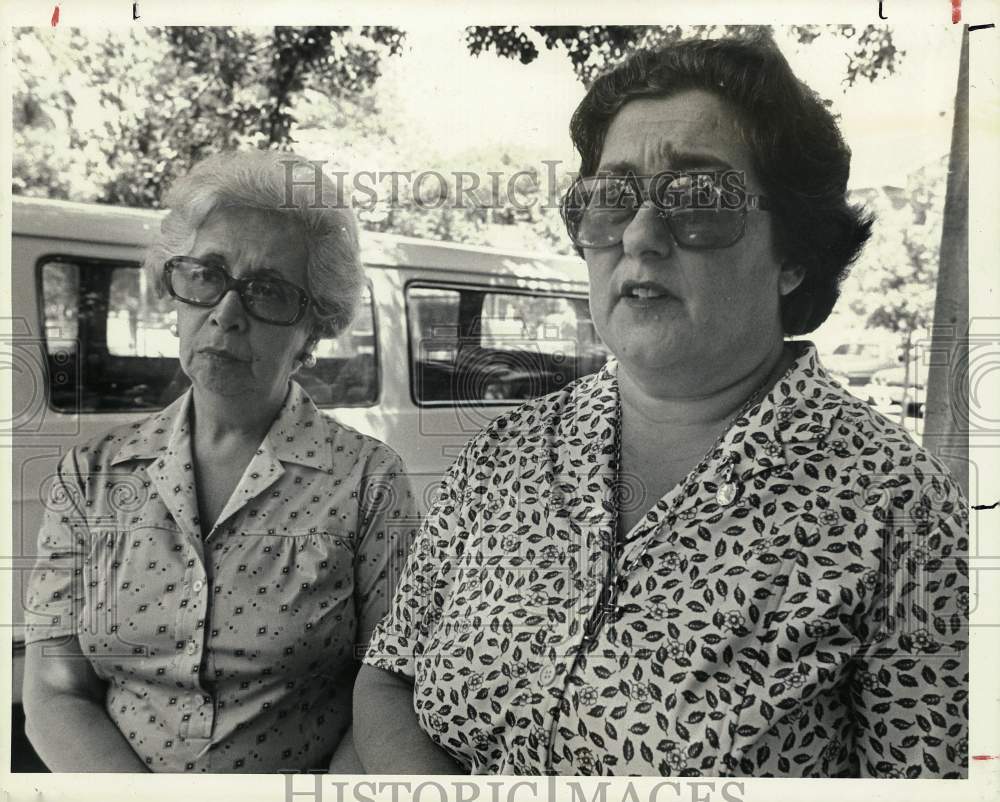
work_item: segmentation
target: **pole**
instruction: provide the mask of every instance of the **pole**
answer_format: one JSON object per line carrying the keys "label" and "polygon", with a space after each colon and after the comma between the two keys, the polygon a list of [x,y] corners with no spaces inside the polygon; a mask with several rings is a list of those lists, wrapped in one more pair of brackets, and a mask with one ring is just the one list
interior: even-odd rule
{"label": "pole", "polygon": [[969,432],[969,387],[959,385],[968,383],[969,287],[968,278],[969,113],[969,33],[966,25],[962,40],[943,224],[935,308],[931,340],[931,363],[928,378],[923,445],[946,464],[969,498],[968,436]]}

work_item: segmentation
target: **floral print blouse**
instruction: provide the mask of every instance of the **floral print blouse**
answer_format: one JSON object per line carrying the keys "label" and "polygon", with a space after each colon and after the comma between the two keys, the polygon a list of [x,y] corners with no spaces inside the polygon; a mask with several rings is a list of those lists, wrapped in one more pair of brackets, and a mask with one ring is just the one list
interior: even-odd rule
{"label": "floral print blouse", "polygon": [[68,452],[49,491],[37,562],[28,586],[26,639],[32,641],[76,637],[98,676],[107,682],[106,710],[151,771],[262,772],[324,768],[350,721],[353,680],[370,632],[385,612],[416,529],[414,501],[399,457],[385,445],[325,417],[295,382],[284,404],[214,527],[204,533],[198,519],[188,422],[190,391],[161,412]]}
{"label": "floral print blouse", "polygon": [[900,428],[845,392],[819,365],[813,344],[799,342],[796,361],[767,395],[737,419],[711,454],[656,503],[623,541],[616,540],[617,364],[612,360],[602,370],[497,419],[472,441],[446,475],[438,500],[423,524],[389,613],[376,630],[365,662],[413,678],[415,713],[429,736],[472,773],[957,778],[967,774],[968,700],[968,504],[944,467]]}

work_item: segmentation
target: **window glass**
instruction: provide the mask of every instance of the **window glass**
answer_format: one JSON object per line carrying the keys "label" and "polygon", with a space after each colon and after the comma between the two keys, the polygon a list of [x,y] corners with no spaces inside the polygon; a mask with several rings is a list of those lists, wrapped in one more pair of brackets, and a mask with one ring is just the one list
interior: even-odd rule
{"label": "window glass", "polygon": [[363,292],[357,314],[351,326],[337,338],[320,340],[314,351],[317,361],[313,368],[300,368],[295,378],[310,395],[318,406],[370,406],[377,402],[379,394],[379,368],[373,306],[370,291],[366,286]]}
{"label": "window glass", "polygon": [[[156,410],[175,400],[190,383],[179,367],[174,300],[158,296],[138,264],[85,259],[53,258],[41,264],[41,284],[49,373],[50,406],[63,412],[96,412]],[[378,368],[373,311],[370,294],[366,289],[357,317],[350,330],[336,340],[322,340],[316,347],[317,365],[299,371],[295,376],[319,406],[358,406],[375,404],[378,396]]]}
{"label": "window glass", "polygon": [[110,356],[161,357],[178,358],[178,340],[176,336],[176,314],[173,301],[165,292],[161,298],[149,285],[149,275],[144,271],[132,266],[111,268],[111,275],[108,306],[107,337],[108,352]]}
{"label": "window glass", "polygon": [[412,395],[418,403],[461,403],[508,402],[527,399],[553,392],[576,378],[598,370],[608,355],[590,319],[587,300],[582,297],[490,291],[476,288],[450,289],[412,286],[407,289],[407,311],[410,334]]}
{"label": "window glass", "polygon": [[53,261],[43,265],[43,297],[45,334],[50,347],[57,346],[69,349],[74,349],[78,331],[79,293],[79,270],[75,264]]}
{"label": "window glass", "polygon": [[453,363],[457,355],[459,336],[459,307],[461,296],[459,291],[420,287],[407,290],[407,311],[411,329],[411,341],[419,341],[421,346],[420,360],[429,363]]}

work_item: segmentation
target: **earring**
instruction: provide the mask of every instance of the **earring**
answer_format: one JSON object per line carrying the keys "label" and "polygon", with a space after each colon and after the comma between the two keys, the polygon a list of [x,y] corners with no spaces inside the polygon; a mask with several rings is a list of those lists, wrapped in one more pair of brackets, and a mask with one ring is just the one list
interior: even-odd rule
{"label": "earring", "polygon": [[315,356],[312,352],[308,352],[300,355],[300,360],[303,367],[310,369],[315,366],[317,361]]}

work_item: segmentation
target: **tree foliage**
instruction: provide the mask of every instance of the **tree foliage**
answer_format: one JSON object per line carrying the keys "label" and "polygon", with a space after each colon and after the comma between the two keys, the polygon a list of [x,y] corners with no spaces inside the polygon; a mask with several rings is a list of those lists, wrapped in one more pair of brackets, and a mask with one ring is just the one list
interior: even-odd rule
{"label": "tree foliage", "polygon": [[865,326],[902,333],[907,331],[925,332],[932,323],[942,230],[944,199],[947,181],[947,155],[938,161],[920,168],[908,176],[906,187],[868,190],[861,198],[876,213],[877,219],[872,238],[845,284],[845,296],[852,312],[863,320]]}
{"label": "tree foliage", "polygon": [[[531,26],[548,50],[560,49],[565,51],[578,78],[588,86],[601,72],[623,60],[634,49],[668,44],[685,37],[711,38],[732,36],[773,39],[773,26],[739,25],[674,26]],[[816,25],[792,25],[792,32],[800,43],[808,44],[826,32],[842,37],[851,44],[844,82],[851,86],[860,78],[872,80],[895,71],[905,53],[895,46],[890,28],[871,25],[861,28],[851,25],[824,26]],[[502,57],[515,58],[528,65],[540,55],[534,39],[525,29],[517,26],[476,26],[466,29],[466,44],[473,55],[492,50]]]}
{"label": "tree foliage", "polygon": [[[540,250],[569,253],[570,247],[557,209],[561,191],[568,187],[569,179],[560,165],[553,174],[524,149],[506,148],[499,152],[485,148],[464,154],[461,173],[454,171],[453,163],[431,162],[426,171],[441,176],[444,180],[423,183],[420,192],[404,191],[372,211],[362,210],[358,216],[367,230],[522,250]],[[498,176],[495,182],[490,179],[490,172]]]}
{"label": "tree foliage", "polygon": [[[95,186],[95,201],[137,206],[158,207],[165,187],[203,157],[220,150],[243,146],[288,148],[294,123],[294,105],[306,85],[319,88],[331,99],[347,100],[364,94],[378,79],[380,60],[400,51],[404,34],[396,28],[370,26],[356,30],[344,27],[276,28],[266,29],[185,27],[115,32],[15,30],[18,83],[14,97],[17,156],[14,167],[14,192],[67,196],[69,177],[59,179],[61,161],[71,175],[85,153],[85,170]],[[60,159],[59,146],[67,148]]]}

